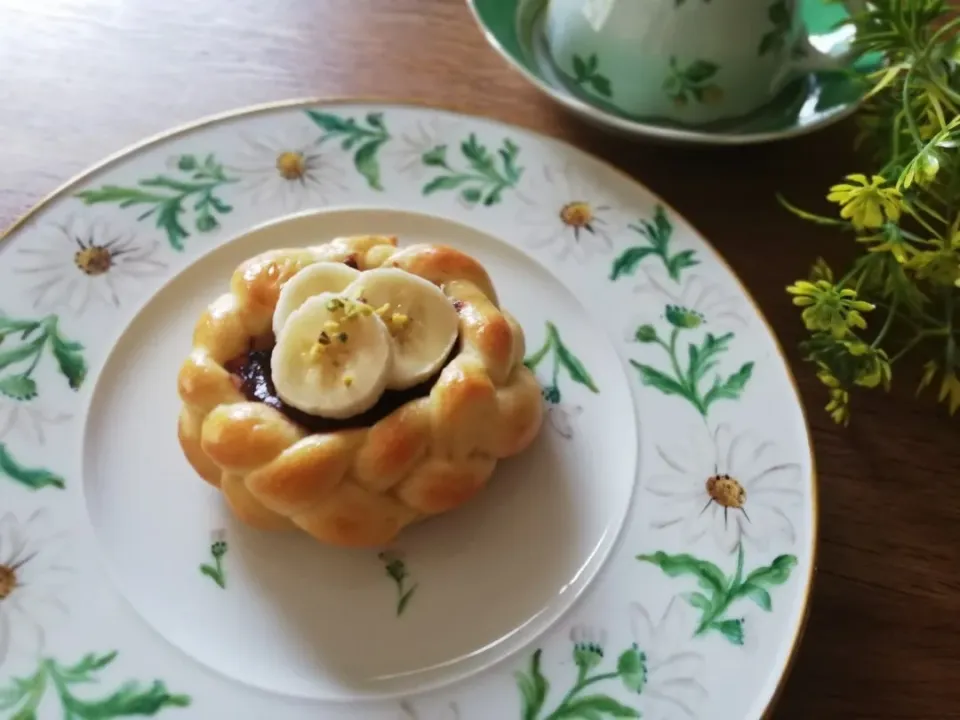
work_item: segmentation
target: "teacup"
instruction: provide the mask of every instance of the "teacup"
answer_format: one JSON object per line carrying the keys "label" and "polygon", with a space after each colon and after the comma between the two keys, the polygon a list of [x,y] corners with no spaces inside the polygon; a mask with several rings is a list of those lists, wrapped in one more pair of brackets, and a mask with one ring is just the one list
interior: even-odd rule
{"label": "teacup", "polygon": [[[850,62],[849,49],[833,55],[815,49],[800,13],[798,0],[549,0],[545,25],[546,40],[552,60],[571,85],[588,98],[630,116],[661,119],[686,124],[699,124],[746,115],[769,102],[791,81],[812,71],[844,68]],[[860,7],[860,0],[844,3],[852,13]]]}

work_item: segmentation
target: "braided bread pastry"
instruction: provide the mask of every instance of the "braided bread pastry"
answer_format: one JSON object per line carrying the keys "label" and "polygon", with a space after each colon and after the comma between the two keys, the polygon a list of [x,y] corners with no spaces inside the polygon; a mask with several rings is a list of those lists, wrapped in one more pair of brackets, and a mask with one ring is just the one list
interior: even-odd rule
{"label": "braided bread pastry", "polygon": [[[212,301],[195,326],[191,351],[178,376],[178,392],[183,404],[178,423],[178,438],[187,460],[201,477],[220,489],[236,516],[251,526],[273,530],[300,528],[321,542],[345,546],[387,545],[406,525],[461,506],[485,486],[499,459],[517,454],[530,445],[542,426],[542,392],[533,374],[524,366],[524,333],[516,321],[500,307],[490,278],[479,262],[449,246],[419,244],[399,250],[393,237],[361,236],[336,239],[321,246],[267,251],[246,261],[233,273],[229,292]],[[342,263],[361,272],[379,268],[397,268],[437,285],[456,310],[457,340],[444,365],[430,382],[402,395],[404,402],[366,423],[369,414],[322,423],[321,431],[311,431],[309,414],[293,411],[262,388],[269,380],[259,377],[253,390],[237,368],[259,351],[261,358],[277,342],[273,331],[278,300],[286,283],[303,269],[316,263]]]}

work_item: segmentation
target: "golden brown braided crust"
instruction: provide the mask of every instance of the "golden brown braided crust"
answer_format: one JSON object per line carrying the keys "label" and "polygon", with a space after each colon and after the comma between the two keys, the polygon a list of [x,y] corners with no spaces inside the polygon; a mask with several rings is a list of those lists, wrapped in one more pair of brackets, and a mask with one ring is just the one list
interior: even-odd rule
{"label": "golden brown braided crust", "polygon": [[[455,249],[440,245],[414,245],[398,251],[395,238],[379,236],[344,237],[317,247],[271,250],[245,261],[233,274],[229,291],[210,304],[195,326],[192,351],[179,372],[178,391],[183,404],[177,432],[185,456],[201,477],[220,488],[234,513],[244,522],[263,529],[301,528],[322,542],[350,546],[376,546],[388,543],[406,524],[461,506],[485,486],[498,459],[522,452],[536,436],[542,424],[541,388],[524,364],[524,332],[509,314],[500,309],[489,277],[479,262]],[[312,435],[267,404],[247,401],[225,364],[270,335],[272,317],[282,285],[301,268],[318,261],[349,262],[361,270],[396,266],[434,282],[459,305],[461,349],[443,371],[429,395],[407,403],[371,427]]]}

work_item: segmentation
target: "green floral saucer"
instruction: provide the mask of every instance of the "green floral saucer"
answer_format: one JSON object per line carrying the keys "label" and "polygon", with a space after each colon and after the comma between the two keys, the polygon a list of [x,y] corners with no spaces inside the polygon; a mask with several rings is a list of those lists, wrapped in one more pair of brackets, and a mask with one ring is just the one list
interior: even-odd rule
{"label": "green floral saucer", "polygon": [[[862,101],[866,88],[857,75],[846,72],[811,73],[788,86],[766,106],[746,117],[707,126],[688,127],[656,119],[631,117],[608,105],[592,94],[588,101],[550,60],[543,31],[544,13],[548,0],[467,0],[488,42],[525,78],[564,107],[590,123],[634,138],[681,143],[722,145],[752,144],[790,138],[817,130],[851,115]],[[803,7],[804,20],[824,49],[850,40],[846,30],[829,31],[845,15],[841,4],[827,4],[822,0],[805,0]],[[855,70],[867,70],[877,65],[877,59],[871,57],[855,64]]]}

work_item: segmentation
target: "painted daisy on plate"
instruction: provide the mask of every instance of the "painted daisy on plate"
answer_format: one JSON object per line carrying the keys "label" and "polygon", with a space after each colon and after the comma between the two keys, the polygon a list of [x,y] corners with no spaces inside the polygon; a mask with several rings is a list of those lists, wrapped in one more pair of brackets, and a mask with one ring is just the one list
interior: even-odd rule
{"label": "painted daisy on plate", "polygon": [[409,701],[403,700],[400,704],[400,720],[460,720],[461,715],[457,704],[452,702],[448,704],[438,711],[431,714],[420,714]]}
{"label": "painted daisy on plate", "polygon": [[544,166],[539,174],[533,174],[517,193],[523,206],[516,218],[522,242],[532,249],[552,249],[560,261],[570,256],[582,261],[597,253],[610,252],[613,247],[614,210],[612,201],[602,195],[599,183],[592,182],[567,163],[560,167]]}
{"label": "painted daisy on plate", "polygon": [[80,314],[93,305],[104,304],[120,307],[122,296],[137,289],[144,278],[156,277],[165,272],[167,265],[156,257],[160,241],[139,239],[134,233],[117,231],[98,219],[88,220],[82,217],[73,217],[64,222],[40,226],[28,247],[18,248],[13,271],[27,279],[29,284],[27,294],[34,308],[43,310],[68,309]]}
{"label": "painted daisy on plate", "polygon": [[683,442],[670,449],[657,445],[657,453],[668,469],[649,478],[646,490],[660,499],[654,506],[652,526],[657,529],[680,526],[685,543],[692,543],[709,534],[724,552],[733,553],[741,541],[745,540],[764,550],[773,536],[792,545],[797,538],[791,509],[802,499],[800,464],[784,459],[773,443],[759,440],[745,431],[735,435],[727,424],[720,424],[711,437],[702,431],[686,433]]}
{"label": "painted daisy on plate", "polygon": [[71,414],[49,411],[35,400],[21,400],[10,398],[0,394],[0,440],[5,439],[9,434],[16,433],[29,440],[33,440],[42,445],[46,442],[46,429],[51,426],[61,425],[71,419]]}
{"label": "painted daisy on plate", "polygon": [[458,132],[455,124],[438,117],[432,117],[426,120],[420,120],[415,125],[397,133],[385,154],[396,171],[420,180],[426,176],[430,167],[423,162],[423,156],[432,151],[438,146],[445,144],[444,138],[456,137]]}
{"label": "painted daisy on plate", "polygon": [[[718,284],[710,282],[697,274],[686,275],[679,286],[664,273],[654,269],[639,271],[638,282],[634,288],[634,293],[652,307],[667,307],[665,317],[672,322],[680,312],[691,318],[696,318],[694,327],[703,327],[714,334],[746,328],[747,322],[742,296],[727,291]],[[627,327],[628,339],[632,339],[637,327],[650,317],[636,317]]]}
{"label": "painted daisy on plate", "polygon": [[44,650],[47,626],[67,613],[67,607],[58,596],[69,569],[56,563],[56,538],[40,536],[45,519],[43,510],[35,512],[23,524],[10,512],[0,518],[0,667],[15,651],[36,657]]}
{"label": "painted daisy on plate", "polygon": [[697,679],[704,676],[704,657],[687,649],[690,638],[690,628],[696,625],[696,617],[687,604],[675,596],[670,601],[662,616],[657,621],[640,603],[631,603],[628,608],[631,630],[645,670],[645,681],[636,704],[643,720],[662,720],[691,719],[697,717],[698,709],[708,693]]}
{"label": "painted daisy on plate", "polygon": [[243,149],[236,162],[229,167],[241,177],[240,190],[248,193],[253,204],[268,204],[280,202],[286,211],[326,205],[334,192],[347,189],[340,179],[345,172],[337,160],[334,151],[319,147],[315,133],[303,130],[276,137],[242,135]]}

